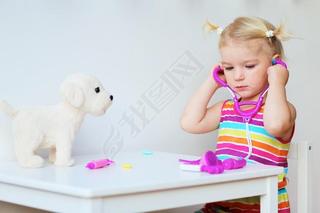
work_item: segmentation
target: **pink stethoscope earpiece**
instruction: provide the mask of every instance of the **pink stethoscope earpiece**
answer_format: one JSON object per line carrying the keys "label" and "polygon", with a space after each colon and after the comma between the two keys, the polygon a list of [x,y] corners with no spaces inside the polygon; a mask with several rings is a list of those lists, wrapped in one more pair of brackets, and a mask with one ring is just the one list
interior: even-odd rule
{"label": "pink stethoscope earpiece", "polygon": [[278,57],[274,57],[273,59],[272,57],[272,65],[278,64],[283,66],[283,67],[287,69],[287,66],[285,62],[283,61]]}

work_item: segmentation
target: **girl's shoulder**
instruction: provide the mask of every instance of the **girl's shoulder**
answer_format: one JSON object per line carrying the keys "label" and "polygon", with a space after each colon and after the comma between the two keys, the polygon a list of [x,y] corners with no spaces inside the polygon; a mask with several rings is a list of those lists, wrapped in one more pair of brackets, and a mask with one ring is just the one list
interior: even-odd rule
{"label": "girl's shoulder", "polygon": [[222,108],[233,108],[234,106],[234,100],[232,99],[228,99],[224,101],[222,101]]}

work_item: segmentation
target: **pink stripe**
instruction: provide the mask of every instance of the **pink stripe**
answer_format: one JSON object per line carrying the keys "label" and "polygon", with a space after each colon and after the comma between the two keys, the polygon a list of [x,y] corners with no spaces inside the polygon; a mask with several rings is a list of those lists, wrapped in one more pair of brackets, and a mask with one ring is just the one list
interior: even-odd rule
{"label": "pink stripe", "polygon": [[280,157],[277,156],[267,152],[253,148],[253,151],[252,152],[257,155],[262,157],[267,158],[278,163],[282,163],[286,162],[286,158]]}
{"label": "pink stripe", "polygon": [[[223,116],[229,115],[230,116],[238,116],[242,118],[239,114],[233,113],[229,113],[231,112],[227,113],[220,114]],[[263,118],[263,115],[256,114],[252,119],[261,120],[262,122]]]}
{"label": "pink stripe", "polygon": [[[241,116],[232,108],[226,108],[228,109],[223,109],[221,112],[222,115],[236,115]],[[259,119],[263,119],[263,113],[259,112],[254,116],[254,118]]]}
{"label": "pink stripe", "polygon": [[[222,116],[220,121],[222,122],[225,121],[231,121],[235,122],[244,123],[244,121],[242,117],[225,116]],[[251,119],[249,123],[250,124],[252,124],[258,126],[262,126],[264,125],[263,121],[259,121]]]}
{"label": "pink stripe", "polygon": [[285,167],[285,169],[288,165],[287,162],[281,163],[276,163],[266,159],[259,157],[261,156],[252,155],[248,158],[251,160],[253,160],[260,163],[267,165],[271,165]]}
{"label": "pink stripe", "polygon": [[279,208],[278,213],[290,213],[290,209],[286,208],[287,209],[280,209]]}
{"label": "pink stripe", "polygon": [[[271,165],[278,166],[287,167],[287,162],[283,163],[276,163],[272,161],[259,157],[261,156],[252,155],[248,158],[251,160],[267,165]],[[218,155],[229,155],[237,157],[243,157],[243,158],[247,156],[247,153],[243,153],[235,150],[225,149],[219,149],[221,150],[217,150],[216,153]]]}
{"label": "pink stripe", "polygon": [[218,142],[216,150],[225,148],[229,148],[234,149],[245,152],[248,152],[248,148],[247,146],[239,145],[232,144],[227,142],[223,142],[219,141],[219,144]]}
{"label": "pink stripe", "polygon": [[247,156],[247,153],[243,153],[238,151],[227,149],[219,149],[221,150],[217,150],[216,153],[218,155],[222,154],[225,155],[225,154],[237,157],[243,157],[243,158]]}
{"label": "pink stripe", "polygon": [[[284,163],[286,162],[286,158],[280,157],[273,155],[270,153],[257,149],[253,147],[252,152],[254,154],[257,156],[264,158],[266,158],[273,161],[277,163]],[[218,145],[217,143],[217,150],[222,149],[228,149],[228,148],[245,152],[248,152],[248,146],[246,145],[237,145],[230,143],[226,142],[222,142],[219,141]]]}

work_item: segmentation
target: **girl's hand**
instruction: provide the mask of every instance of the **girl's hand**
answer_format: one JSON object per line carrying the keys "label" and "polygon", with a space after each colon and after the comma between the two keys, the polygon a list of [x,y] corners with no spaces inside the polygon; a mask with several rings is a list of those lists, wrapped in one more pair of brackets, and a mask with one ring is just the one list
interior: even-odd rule
{"label": "girl's hand", "polygon": [[[213,70],[218,66],[222,67],[223,66],[217,64],[213,66],[212,70],[209,75],[209,79],[218,87],[216,88],[220,88],[222,86],[214,79],[213,74]],[[226,79],[223,71],[220,71],[218,75],[220,79],[226,82]]]}
{"label": "girl's hand", "polygon": [[215,80],[212,73],[214,66],[208,74],[208,76],[205,80],[197,90],[188,102],[182,115],[180,123],[182,128],[186,131],[192,133],[205,133],[210,132],[218,128],[220,121],[220,115],[222,106],[225,101],[220,101],[216,103],[211,106],[207,105],[219,87],[219,84]]}
{"label": "girl's hand", "polygon": [[287,69],[284,66],[277,64],[276,65],[270,66],[267,71],[268,77],[268,81],[270,86],[271,85],[275,84],[285,86],[287,82],[289,77],[289,73]]}

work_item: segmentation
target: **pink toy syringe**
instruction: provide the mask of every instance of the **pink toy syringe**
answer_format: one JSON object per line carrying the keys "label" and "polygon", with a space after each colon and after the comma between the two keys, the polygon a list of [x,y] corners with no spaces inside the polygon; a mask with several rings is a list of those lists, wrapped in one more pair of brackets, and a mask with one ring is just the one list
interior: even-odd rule
{"label": "pink toy syringe", "polygon": [[86,164],[86,168],[91,169],[97,169],[105,167],[110,165],[114,163],[114,161],[107,159],[102,159],[98,160],[93,160],[89,162]]}

